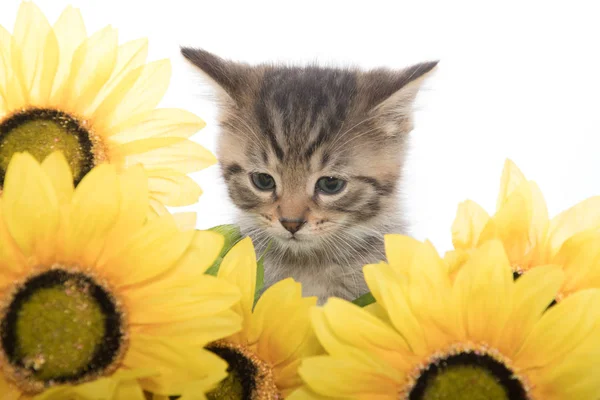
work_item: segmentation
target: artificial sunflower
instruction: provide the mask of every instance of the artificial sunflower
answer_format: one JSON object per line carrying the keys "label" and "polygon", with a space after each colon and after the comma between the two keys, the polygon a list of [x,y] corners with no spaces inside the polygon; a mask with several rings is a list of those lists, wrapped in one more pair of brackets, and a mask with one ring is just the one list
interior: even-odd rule
{"label": "artificial sunflower", "polygon": [[452,227],[452,237],[455,250],[447,253],[445,257],[452,270],[457,270],[469,257],[473,250],[490,240],[498,239],[502,242],[507,253],[515,278],[537,266],[556,264],[564,266],[567,274],[563,287],[557,295],[557,301],[576,290],[593,287],[599,287],[600,264],[593,262],[589,252],[595,247],[600,247],[600,237],[594,231],[600,229],[600,196],[592,197],[563,212],[550,220],[545,202],[540,190],[534,182],[528,181],[515,164],[507,159],[503,170],[496,214],[490,217],[486,211],[473,201],[467,201],[459,205],[457,215]]}
{"label": "artificial sunflower", "polygon": [[72,173],[61,152],[50,154],[41,165],[28,153],[16,153],[7,169],[3,195],[0,199],[0,377],[0,392],[3,400],[84,398],[129,400],[144,399],[142,389],[161,394],[179,394],[190,380],[206,391],[226,376],[226,363],[202,347],[208,343],[231,334],[240,328],[240,318],[230,307],[240,299],[239,289],[223,280],[203,274],[218,254],[223,243],[223,237],[215,232],[181,231],[170,214],[147,221],[148,191],[142,167],[132,167],[119,176],[114,166],[107,164],[93,168],[74,190]]}
{"label": "artificial sunflower", "polygon": [[241,331],[208,346],[209,349],[227,361],[229,365],[229,377],[218,386],[216,390],[208,394],[208,398],[213,400],[222,399],[233,400],[237,399],[266,400],[282,399],[302,384],[297,369],[303,357],[319,354],[322,350],[310,324],[309,309],[316,304],[316,297],[302,297],[301,285],[290,278],[279,282],[266,290],[253,308],[257,283],[257,262],[254,249],[250,238],[245,238],[236,244],[223,259],[218,272],[218,277],[236,285],[242,293],[241,301],[234,308],[235,312],[243,318]]}
{"label": "artificial sunflower", "polygon": [[490,241],[475,252],[451,280],[445,263],[431,246],[400,236],[387,237],[387,254],[391,264],[365,266],[365,278],[386,318],[381,319],[354,304],[338,299],[330,299],[324,308],[312,310],[312,319],[316,334],[329,355],[307,358],[298,371],[307,385],[292,395],[289,399],[337,399],[484,400],[562,400],[566,399],[595,400],[600,392],[600,370],[596,367],[600,351],[600,289],[590,289],[574,294],[547,310],[549,304],[562,284],[563,274],[559,266],[540,266],[515,281],[505,252],[500,241]]}
{"label": "artificial sunflower", "polygon": [[4,185],[4,177],[9,161],[15,152],[29,152],[40,162],[52,151],[59,150],[63,151],[73,172],[73,179],[76,186],[94,166],[105,163],[113,164],[120,170],[139,163],[145,168],[151,200],[150,204],[155,213],[163,214],[166,206],[181,206],[195,203],[202,192],[197,184],[185,174],[207,167],[217,161],[207,149],[187,139],[206,124],[192,113],[177,109],[154,109],[167,89],[170,76],[170,63],[166,59],[145,64],[148,42],[144,39],[117,45],[117,31],[110,26],[88,37],[79,10],[67,7],[52,28],[40,10],[32,2],[23,2],[18,12],[13,35],[0,26],[0,191]]}

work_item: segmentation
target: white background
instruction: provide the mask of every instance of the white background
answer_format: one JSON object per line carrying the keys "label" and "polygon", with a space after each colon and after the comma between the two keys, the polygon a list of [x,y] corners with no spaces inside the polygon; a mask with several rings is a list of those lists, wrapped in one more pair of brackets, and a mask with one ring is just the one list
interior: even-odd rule
{"label": "white background", "polygon": [[[178,54],[180,44],[203,47],[224,57],[255,63],[263,61],[304,62],[316,61],[331,65],[387,66],[398,68],[424,60],[440,59],[439,69],[419,98],[410,159],[406,167],[405,195],[413,235],[420,239],[430,238],[441,251],[451,247],[450,228],[458,203],[468,198],[478,201],[490,212],[494,211],[500,175],[505,158],[512,158],[530,179],[537,181],[545,195],[552,215],[594,194],[600,194],[599,160],[600,111],[600,14],[593,2],[495,2],[310,1],[230,1],[38,0],[38,4],[52,23],[68,3],[80,7],[90,34],[108,24],[119,27],[121,42],[147,36],[150,40],[150,59],[171,58],[173,66],[172,84],[161,106],[185,108],[201,116],[209,125],[194,138],[214,152],[215,136],[215,110],[209,96],[210,90]],[[233,210],[215,166],[194,175],[205,190],[200,202],[191,208],[199,213],[199,227],[204,228],[232,221]],[[12,31],[19,0],[0,0],[0,24]]]}

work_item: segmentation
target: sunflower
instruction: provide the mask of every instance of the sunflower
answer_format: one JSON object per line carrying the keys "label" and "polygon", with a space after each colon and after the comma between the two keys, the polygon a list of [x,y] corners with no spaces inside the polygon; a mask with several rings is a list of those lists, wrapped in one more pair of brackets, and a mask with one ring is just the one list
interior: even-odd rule
{"label": "sunflower", "polygon": [[138,165],[119,175],[113,165],[106,164],[93,168],[74,190],[71,171],[62,153],[54,152],[40,164],[29,153],[16,153],[7,169],[3,195],[0,200],[0,391],[3,400],[30,399],[94,398],[130,400],[143,399],[142,389],[161,394],[179,394],[191,380],[205,391],[226,376],[226,363],[202,347],[206,344],[227,336],[240,329],[240,318],[230,307],[240,299],[239,290],[223,280],[203,274],[218,254],[223,243],[223,237],[215,232],[181,231],[170,214],[147,221],[148,191],[143,169]]}
{"label": "sunflower", "polygon": [[234,308],[235,312],[242,317],[242,331],[213,343],[207,347],[229,363],[229,377],[212,392],[208,394],[208,399],[252,399],[256,400],[281,399],[300,386],[302,382],[296,370],[303,357],[320,354],[322,350],[310,324],[309,311],[316,303],[316,297],[302,297],[300,284],[289,278],[275,284],[264,292],[253,309],[257,279],[257,262],[254,249],[250,238],[245,238],[236,244],[223,259],[218,272],[218,277],[236,285],[242,293],[241,301]]}
{"label": "sunflower", "polygon": [[403,399],[536,400],[571,399],[594,400],[600,392],[600,371],[597,366],[600,349],[600,330],[597,322],[600,315],[600,290],[590,289],[574,294],[545,312],[562,283],[563,273],[558,266],[543,266],[536,268],[515,281],[503,247],[499,241],[490,241],[477,250],[451,281],[446,265],[431,246],[398,235],[387,238],[386,249],[390,265],[365,265],[365,277],[386,318],[381,319],[355,305],[339,299],[330,299],[324,308],[312,310],[312,319],[317,336],[329,355],[307,358],[298,369],[307,386],[291,395],[289,399]]}
{"label": "sunflower", "polygon": [[145,168],[151,200],[150,204],[154,213],[165,214],[165,206],[182,206],[196,202],[201,193],[200,187],[186,174],[213,165],[217,161],[209,151],[187,138],[206,125],[200,118],[181,109],[155,109],[167,88],[171,72],[168,59],[145,64],[148,46],[145,39],[118,45],[117,31],[110,26],[88,37],[79,10],[67,7],[52,28],[42,13],[33,3],[23,1],[18,12],[13,36],[0,26],[0,191],[4,185],[4,178],[9,161],[15,152],[29,152],[40,162],[55,149],[63,151],[73,172],[73,181],[76,186],[94,166],[105,163],[113,164],[120,170],[132,165],[140,164]]}
{"label": "sunflower", "polygon": [[580,289],[595,287],[600,287],[600,264],[594,262],[592,251],[595,247],[600,247],[600,236],[594,232],[600,228],[600,196],[592,197],[563,212],[550,220],[545,202],[540,190],[534,182],[528,181],[515,164],[507,159],[503,170],[496,214],[490,217],[484,209],[473,201],[466,201],[459,205],[457,215],[452,227],[452,238],[455,249],[444,256],[454,271],[467,260],[474,249],[491,240],[497,239],[501,241],[507,253],[515,278],[535,267],[550,264],[557,264],[563,266],[567,275],[563,286],[557,295],[557,301]]}

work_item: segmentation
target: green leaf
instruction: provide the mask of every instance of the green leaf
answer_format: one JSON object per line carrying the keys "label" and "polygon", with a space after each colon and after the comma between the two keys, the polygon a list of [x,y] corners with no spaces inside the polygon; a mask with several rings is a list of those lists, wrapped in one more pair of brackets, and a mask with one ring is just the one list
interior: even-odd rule
{"label": "green leaf", "polygon": [[370,292],[364,294],[352,301],[352,303],[353,303],[361,307],[365,307],[377,301],[376,300]]}
{"label": "green leaf", "polygon": [[207,230],[212,231],[222,234],[224,236],[225,240],[223,247],[219,255],[212,265],[207,270],[205,274],[216,276],[218,272],[221,263],[224,257],[229,251],[242,237],[240,230],[236,225],[231,224],[219,225]]}

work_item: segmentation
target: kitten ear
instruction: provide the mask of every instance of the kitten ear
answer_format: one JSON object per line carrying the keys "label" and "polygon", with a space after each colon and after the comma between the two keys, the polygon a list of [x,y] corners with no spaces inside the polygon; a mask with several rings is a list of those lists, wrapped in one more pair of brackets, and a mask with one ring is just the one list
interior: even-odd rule
{"label": "kitten ear", "polygon": [[405,117],[409,118],[412,113],[412,107],[415,99],[425,79],[432,74],[439,61],[433,61],[414,65],[400,71],[396,71],[385,69],[378,69],[366,72],[362,77],[360,90],[365,97],[368,104],[368,110],[373,113],[397,119]]}
{"label": "kitten ear", "polygon": [[231,99],[235,102],[239,101],[244,91],[249,85],[249,80],[251,77],[251,68],[247,65],[226,60],[202,49],[187,47],[182,47],[181,52],[184,57],[201,70],[219,93]]}

